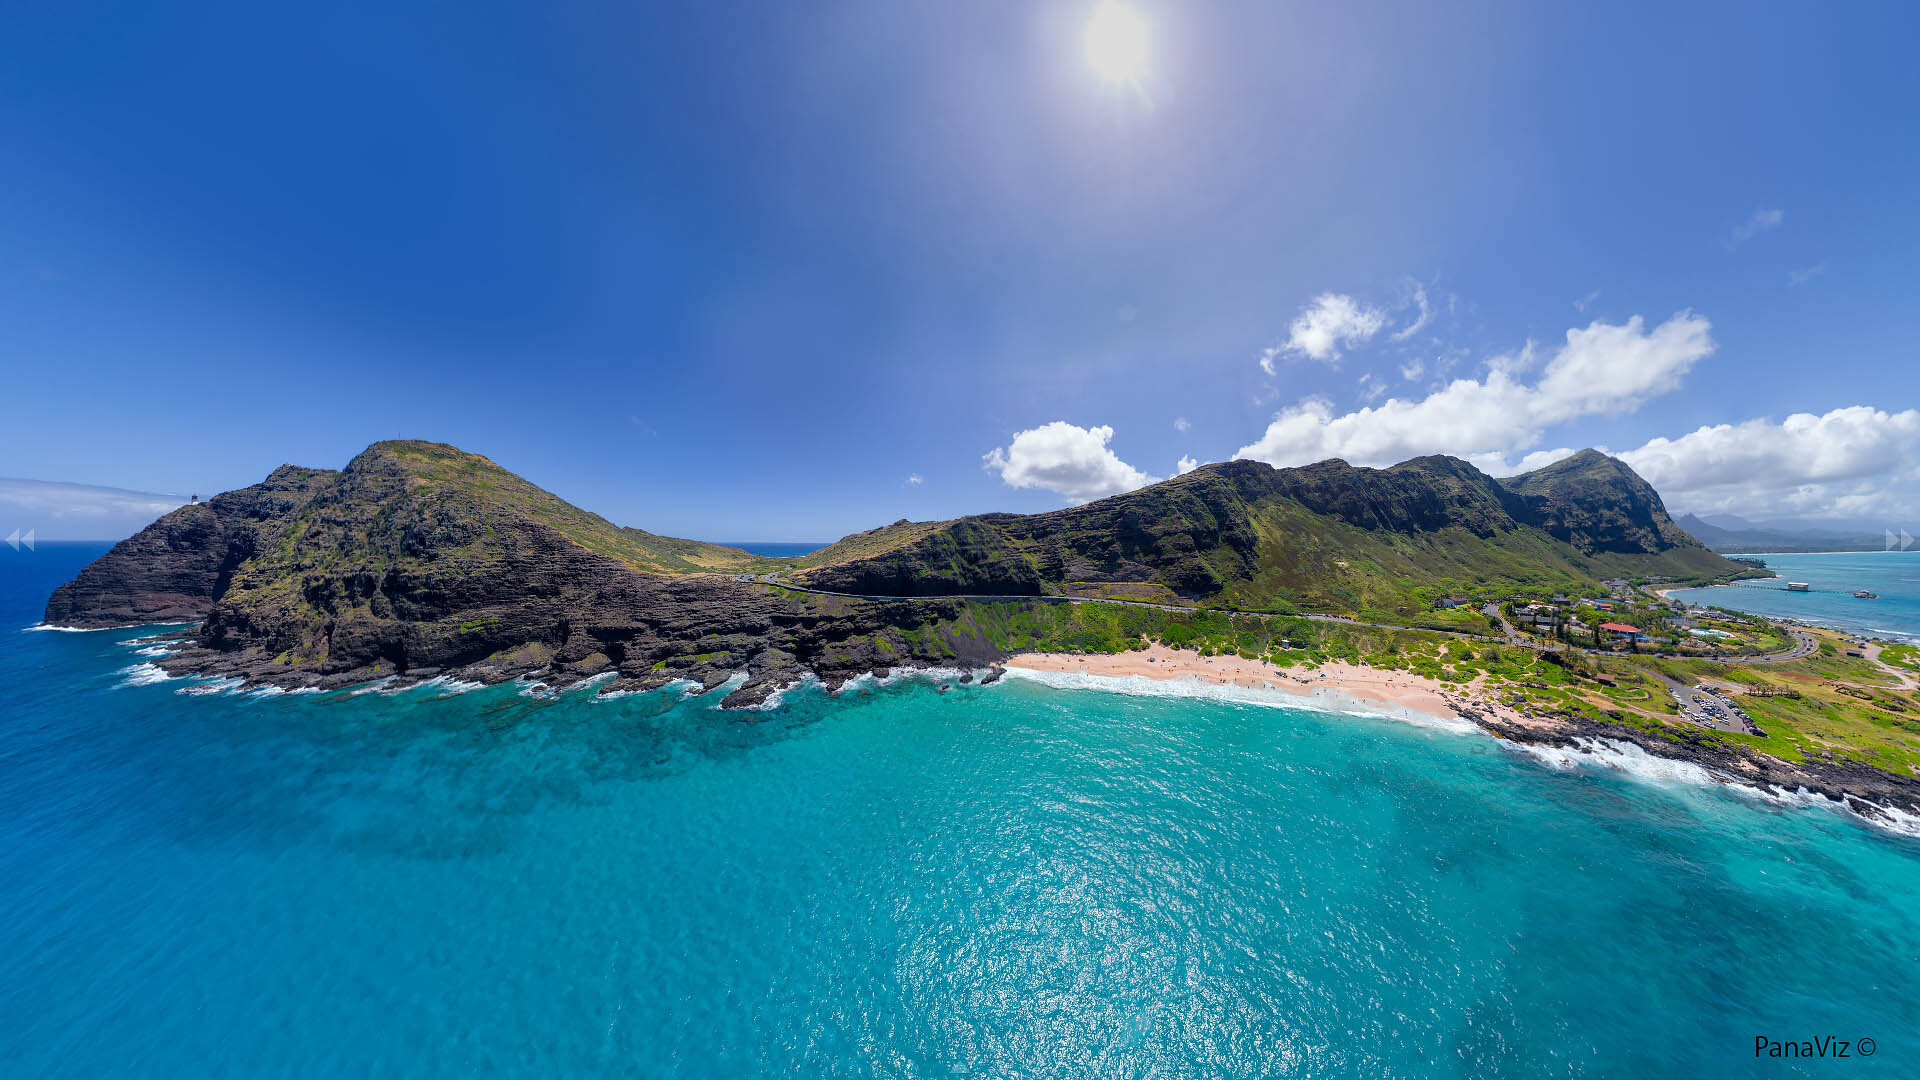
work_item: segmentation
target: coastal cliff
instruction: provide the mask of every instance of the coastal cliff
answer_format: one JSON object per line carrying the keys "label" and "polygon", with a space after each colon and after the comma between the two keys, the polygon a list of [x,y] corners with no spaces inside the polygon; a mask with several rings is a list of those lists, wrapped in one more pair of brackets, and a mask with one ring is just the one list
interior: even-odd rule
{"label": "coastal cliff", "polygon": [[[986,667],[1019,652],[1116,653],[1158,642],[1279,672],[1341,656],[1441,675],[1451,711],[1512,742],[1577,748],[1597,740],[1632,744],[1757,785],[1816,791],[1871,815],[1874,805],[1920,813],[1920,783],[1910,771],[1817,754],[1786,738],[1776,754],[1667,722],[1656,709],[1630,719],[1603,696],[1645,679],[1647,703],[1666,694],[1647,672],[1597,656],[1570,698],[1539,682],[1568,679],[1563,658],[1533,652],[1521,667],[1399,622],[1307,620],[1292,611],[1406,610],[1422,588],[1569,588],[1597,591],[1603,574],[1732,575],[1745,569],[1707,551],[1669,520],[1657,494],[1622,464],[1593,452],[1502,482],[1452,457],[1421,458],[1379,471],[1332,461],[1290,470],[1244,461],[1209,466],[1136,492],[1053,513],[896,524],[851,536],[803,560],[769,560],[737,549],[619,527],[547,493],[481,456],[426,442],[372,445],[340,471],[282,466],[259,484],[173,511],[91,564],[49,598],[46,622],[78,628],[192,622],[160,665],[173,673],[228,676],[288,688],[332,688],[389,677],[412,683],[444,675],[490,683],[530,676],[558,686],[596,677],[604,690],[647,690],[685,679],[708,689],[739,679],[724,704],[747,707],[808,676],[834,689],[856,676],[907,667]],[[1108,583],[1155,590],[1146,601],[1074,603],[1074,593]],[[1543,698],[1516,711],[1494,700],[1517,692]]]}
{"label": "coastal cliff", "polygon": [[1031,515],[989,514],[936,523],[900,523],[849,538],[809,558],[796,580],[824,590],[872,595],[1042,594],[1107,583],[1161,586],[1173,597],[1259,610],[1361,612],[1404,618],[1420,610],[1419,590],[1467,591],[1490,584],[1572,589],[1614,576],[1702,580],[1736,575],[1744,569],[1708,550],[1673,523],[1654,489],[1617,460],[1590,449],[1538,471],[1501,482],[1462,460],[1444,456],[1418,457],[1386,469],[1358,468],[1336,459],[1287,470],[1245,460],[1206,465],[1159,484],[1078,507]]}
{"label": "coastal cliff", "polygon": [[[559,681],[611,675],[622,688],[650,688],[678,678],[713,686],[746,672],[733,704],[750,703],[809,673],[835,685],[856,674],[901,666],[991,662],[1022,636],[1021,616],[966,597],[1056,597],[1094,582],[1163,589],[1149,596],[1275,611],[1417,611],[1414,590],[1438,585],[1591,586],[1604,574],[1661,570],[1702,576],[1740,571],[1673,528],[1656,496],[1619,464],[1596,453],[1503,484],[1455,458],[1421,458],[1381,471],[1331,461],[1294,470],[1241,461],[1212,465],[1136,492],[1049,514],[987,515],[940,523],[902,523],[850,537],[799,563],[793,590],[764,579],[795,566],[731,548],[623,528],[569,504],[480,456],[435,443],[375,443],[340,471],[282,466],[260,484],[174,511],[104,555],[48,601],[47,622],[84,628],[168,621],[200,624],[167,667],[285,685],[327,687],[382,677],[454,674],[491,681],[532,674]],[[1062,641],[1110,641],[1112,631],[1066,629]]]}
{"label": "coastal cliff", "polygon": [[395,675],[417,679],[450,672],[491,682],[534,673],[562,682],[612,673],[630,688],[650,688],[681,678],[716,687],[738,670],[752,674],[734,703],[752,703],[781,683],[811,672],[830,682],[903,663],[983,662],[990,658],[970,640],[899,634],[882,646],[875,635],[954,619],[957,603],[914,604],[821,597],[735,581],[730,574],[764,561],[743,551],[620,528],[556,499],[481,457],[431,443],[376,443],[340,471],[282,467],[261,484],[178,509],[110,551],[52,596],[45,615],[50,624],[97,628],[140,622],[200,622],[187,646],[164,663],[172,670],[228,675],[290,687],[330,687]]}

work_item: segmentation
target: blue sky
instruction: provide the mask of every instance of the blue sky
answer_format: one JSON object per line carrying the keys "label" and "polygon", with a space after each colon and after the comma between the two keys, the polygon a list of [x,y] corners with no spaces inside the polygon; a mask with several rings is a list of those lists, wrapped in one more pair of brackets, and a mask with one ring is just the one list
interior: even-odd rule
{"label": "blue sky", "polygon": [[[712,539],[825,539],[894,519],[1057,507],[1242,453],[1283,463],[1336,453],[1369,464],[1440,450],[1506,469],[1592,443],[1626,455],[1681,509],[1905,521],[1920,507],[1915,376],[1920,86],[1910,55],[1920,17],[1908,3],[1847,6],[1131,3],[1148,55],[1125,82],[1103,79],[1085,52],[1093,1],[1051,3],[590,5],[386,4],[313,10],[257,5],[16,5],[0,38],[0,330],[8,392],[0,402],[0,475],[153,492],[209,492],[253,483],[280,462],[336,466],[377,438],[428,437],[475,450],[620,523]],[[85,533],[84,517],[11,507],[44,537]]]}

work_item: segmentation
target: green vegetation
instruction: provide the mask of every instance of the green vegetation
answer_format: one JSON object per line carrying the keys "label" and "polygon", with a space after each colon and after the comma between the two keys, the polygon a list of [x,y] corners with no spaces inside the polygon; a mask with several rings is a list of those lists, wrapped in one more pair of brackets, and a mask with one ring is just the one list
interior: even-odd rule
{"label": "green vegetation", "polygon": [[464,452],[448,445],[417,441],[391,441],[373,444],[349,465],[349,471],[398,470],[415,496],[450,504],[489,504],[552,528],[577,545],[638,570],[657,573],[733,572],[757,568],[768,561],[742,550],[705,542],[658,536],[638,529],[615,526],[598,515],[580,509],[504,469],[481,455]]}
{"label": "green vegetation", "polygon": [[1882,662],[1897,668],[1920,672],[1920,646],[1905,644],[1884,645],[1878,656]]}
{"label": "green vegetation", "polygon": [[847,536],[827,547],[794,561],[794,565],[801,568],[809,568],[860,559],[872,558],[919,541],[950,523],[946,522],[910,522],[903,519],[892,524]]}
{"label": "green vegetation", "polygon": [[902,522],[850,537],[801,561],[798,582],[833,591],[873,595],[1066,595],[1171,602],[1283,614],[1313,611],[1399,625],[1479,631],[1487,625],[1473,609],[1437,610],[1437,599],[1455,595],[1477,602],[1509,596],[1600,595],[1607,578],[1706,581],[1754,572],[1709,552],[1671,522],[1652,489],[1616,460],[1591,451],[1527,476],[1497,482],[1457,458],[1420,458],[1383,470],[1357,469],[1335,460],[1290,470],[1242,460],[1203,467],[1160,484],[1079,507],[1035,515],[994,514],[941,522]]}
{"label": "green vegetation", "polygon": [[[1459,687],[1471,683],[1480,694],[1526,711],[1562,713],[1619,724],[1667,739],[1685,737],[1753,749],[1794,763],[1812,759],[1852,762],[1903,773],[1920,770],[1920,701],[1898,689],[1898,678],[1866,658],[1849,656],[1831,635],[1824,635],[1818,652],[1805,660],[1761,665],[1730,665],[1703,658],[1606,657],[1523,648],[1414,629],[1364,627],[1287,615],[1261,616],[1202,610],[1183,612],[1094,603],[1035,603],[970,603],[959,619],[928,628],[928,634],[984,640],[1005,651],[1117,653],[1156,643],[1206,656],[1235,655],[1308,671],[1333,660],[1404,671]],[[1688,686],[1709,683],[1732,695],[1766,734],[1757,736],[1706,729],[1683,720],[1661,675]]]}

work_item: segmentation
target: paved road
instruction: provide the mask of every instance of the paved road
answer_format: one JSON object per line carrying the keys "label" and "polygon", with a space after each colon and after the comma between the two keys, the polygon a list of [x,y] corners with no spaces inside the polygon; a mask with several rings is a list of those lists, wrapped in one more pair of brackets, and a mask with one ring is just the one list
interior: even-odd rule
{"label": "paved road", "polygon": [[1484,616],[1497,620],[1502,627],[1509,643],[1523,647],[1527,644],[1513,625],[1505,616],[1498,604],[1489,603],[1482,606],[1481,611]]}
{"label": "paved road", "polygon": [[[1102,603],[1172,612],[1209,611],[1235,615],[1250,615],[1264,618],[1290,617],[1362,627],[1395,630],[1419,629],[1463,639],[1544,651],[1557,650],[1620,658],[1642,657],[1647,654],[1582,648],[1570,645],[1548,645],[1524,640],[1493,604],[1494,611],[1506,632],[1505,639],[1462,631],[1373,623],[1335,615],[1310,613],[1294,615],[1220,607],[1201,608],[1131,600],[1072,597],[1047,594],[1008,595],[972,594],[947,594],[916,596],[844,593],[802,586],[773,576],[763,580],[755,577],[751,583],[772,585],[800,592],[858,600],[965,600],[984,602]],[[1788,630],[1795,643],[1789,650],[1767,655],[1717,658],[1720,663],[1773,663],[1802,659],[1818,647],[1812,637],[1799,630]]]}

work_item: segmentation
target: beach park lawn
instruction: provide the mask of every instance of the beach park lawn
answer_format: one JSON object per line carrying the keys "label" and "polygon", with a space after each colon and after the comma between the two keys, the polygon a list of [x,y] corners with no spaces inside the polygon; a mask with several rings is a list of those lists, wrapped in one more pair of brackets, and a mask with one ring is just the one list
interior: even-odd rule
{"label": "beach park lawn", "polygon": [[[1860,762],[1899,773],[1920,769],[1920,700],[1899,689],[1899,676],[1866,657],[1849,656],[1846,640],[1834,632],[1810,631],[1820,643],[1814,656],[1785,663],[1728,664],[1702,658],[1606,657],[1469,640],[1425,630],[1357,626],[1286,616],[1241,615],[1205,610],[1178,612],[1102,604],[973,603],[955,624],[931,632],[985,636],[1007,651],[1116,653],[1144,647],[1149,641],[1210,656],[1229,655],[1265,660],[1279,668],[1311,670],[1333,660],[1408,672],[1464,689],[1471,683],[1484,696],[1530,711],[1560,712],[1629,726],[1661,736],[1736,743],[1792,762],[1815,758]],[[1681,720],[1672,694],[1654,672],[1691,687],[1705,680],[1740,689],[1733,698],[1766,734],[1753,736],[1706,729]],[[1893,646],[1881,654],[1890,661],[1920,662],[1913,647]],[[1747,646],[1768,640],[1785,649],[1788,636],[1770,625]]]}

